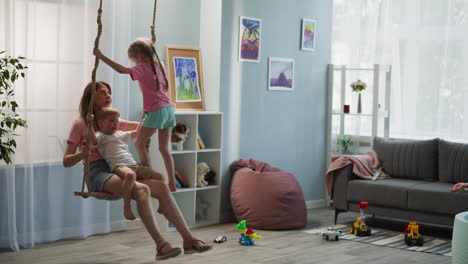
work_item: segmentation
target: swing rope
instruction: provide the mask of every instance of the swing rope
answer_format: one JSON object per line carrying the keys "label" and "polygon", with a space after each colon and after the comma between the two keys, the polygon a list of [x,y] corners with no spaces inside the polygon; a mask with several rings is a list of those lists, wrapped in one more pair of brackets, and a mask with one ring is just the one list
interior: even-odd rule
{"label": "swing rope", "polygon": [[[80,196],[84,198],[88,198],[90,196],[97,198],[118,198],[120,197],[109,193],[103,192],[90,192],[91,188],[90,175],[90,167],[89,156],[85,162],[81,192],[75,192],[75,196]],[[92,72],[92,89],[90,102],[88,106],[88,113],[93,113],[96,89],[96,77],[97,69],[99,65],[99,60],[96,56],[95,59],[94,68]],[[97,19],[98,28],[97,33],[94,44],[94,49],[99,48],[99,44],[103,26],[102,23],[102,8],[103,0],[100,0],[99,5]],[[156,42],[155,28],[155,24],[157,5],[157,0],[155,0],[154,3],[153,18],[151,28],[151,40],[154,46]],[[91,138],[92,128],[93,124],[87,124],[88,129],[85,146],[89,147],[91,144]],[[155,49],[154,52],[158,61],[160,64],[160,59]],[[167,83],[166,75],[163,67],[160,68],[163,70],[164,77]],[[139,126],[140,127],[143,120],[145,116],[142,115]],[[85,184],[88,191],[89,192],[85,192]]]}
{"label": "swing rope", "polygon": [[[88,197],[89,190],[91,190],[90,175],[90,166],[89,157],[87,157],[85,161],[84,168],[84,172],[81,191],[83,197],[86,198]],[[99,65],[99,60],[96,56],[94,66],[92,73],[92,81],[91,98],[88,107],[88,113],[93,113],[96,89],[96,75],[97,69]],[[97,35],[95,39],[94,46],[95,49],[99,48],[99,44],[102,31],[102,6],[103,0],[100,0],[99,5],[97,18],[97,22],[98,26]],[[93,124],[87,124],[88,129],[85,146],[88,147],[91,145],[91,140],[90,136],[92,132],[92,128]],[[85,192],[85,183],[87,188],[88,193]]]}
{"label": "swing rope", "polygon": [[[155,31],[155,23],[157,8],[157,0],[154,0],[154,7],[153,12],[152,25],[150,26],[151,30],[151,41],[153,45],[153,51],[156,57],[157,61],[161,66],[161,67],[165,82],[168,83],[167,80],[166,73],[164,67],[162,67],[162,64],[160,59],[156,50],[156,40],[157,42]],[[159,79],[157,83],[157,84],[159,88]]]}

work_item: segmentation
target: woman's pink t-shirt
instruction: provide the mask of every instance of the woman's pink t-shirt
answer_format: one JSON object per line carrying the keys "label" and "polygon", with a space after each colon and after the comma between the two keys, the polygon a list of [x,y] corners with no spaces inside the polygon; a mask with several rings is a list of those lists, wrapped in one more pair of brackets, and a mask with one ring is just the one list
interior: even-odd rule
{"label": "woman's pink t-shirt", "polygon": [[[155,61],[155,68],[157,74],[155,76],[150,63],[141,63],[134,66],[130,75],[133,80],[137,80],[139,84],[140,89],[143,95],[143,107],[145,112],[152,112],[159,109],[166,107],[173,107],[172,103],[167,91],[168,84],[164,77],[164,74],[161,65]],[[157,92],[156,87],[156,76],[159,80],[160,84],[160,88]]]}
{"label": "woman's pink t-shirt", "polygon": [[[67,143],[71,143],[77,145],[80,151],[81,151],[86,142],[86,140],[88,129],[86,124],[83,118],[79,118],[81,119],[74,120],[72,126]],[[90,163],[97,160],[104,159],[97,150],[96,148],[92,148],[89,159]],[[118,130],[127,131],[128,126],[133,123],[123,120],[119,119],[119,123]]]}

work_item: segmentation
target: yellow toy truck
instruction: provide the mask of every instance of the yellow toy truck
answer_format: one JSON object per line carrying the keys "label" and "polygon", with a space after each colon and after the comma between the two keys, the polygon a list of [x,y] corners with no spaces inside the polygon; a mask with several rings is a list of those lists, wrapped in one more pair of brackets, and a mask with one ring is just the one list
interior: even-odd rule
{"label": "yellow toy truck", "polygon": [[357,217],[356,220],[350,229],[350,233],[351,233],[357,236],[370,236],[371,234],[371,229],[370,227],[366,225],[365,220],[364,209],[368,206],[368,202],[360,202],[359,206],[361,214],[360,217]]}
{"label": "yellow toy truck", "polygon": [[413,222],[408,223],[410,224],[405,225],[405,243],[409,246],[423,246],[424,240],[420,232],[420,227],[417,223]]}

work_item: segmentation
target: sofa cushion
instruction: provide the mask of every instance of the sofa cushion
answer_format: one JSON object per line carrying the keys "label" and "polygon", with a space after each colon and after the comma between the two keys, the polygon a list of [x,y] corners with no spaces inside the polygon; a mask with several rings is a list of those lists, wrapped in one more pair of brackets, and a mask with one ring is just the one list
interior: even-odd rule
{"label": "sofa cushion", "polygon": [[400,178],[422,180],[437,180],[438,176],[438,139],[424,140],[386,139],[375,137],[373,144],[373,148],[377,153],[379,158],[382,163],[384,171],[394,178]]}
{"label": "sofa cushion", "polygon": [[439,180],[442,182],[452,183],[463,182],[468,182],[468,144],[450,142],[443,140],[439,140]]}
{"label": "sofa cushion", "polygon": [[411,186],[408,192],[408,209],[426,212],[431,212],[443,214],[449,214],[454,215],[463,211],[468,211],[468,192],[461,191],[459,192],[450,192],[453,184],[440,182],[425,182],[427,183]]}
{"label": "sofa cushion", "polygon": [[406,179],[388,179],[372,181],[368,180],[357,179],[349,182],[348,189],[348,200],[354,202],[366,201],[373,205],[387,206],[390,207],[406,209],[407,207],[407,193],[411,186],[421,184],[421,181]]}

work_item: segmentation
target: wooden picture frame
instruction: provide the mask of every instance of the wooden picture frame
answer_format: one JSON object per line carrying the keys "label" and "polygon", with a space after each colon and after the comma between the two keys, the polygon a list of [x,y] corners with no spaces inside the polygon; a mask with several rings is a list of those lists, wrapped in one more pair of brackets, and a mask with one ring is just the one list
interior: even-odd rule
{"label": "wooden picture frame", "polygon": [[166,73],[169,85],[169,93],[172,101],[175,105],[175,109],[204,111],[204,100],[203,79],[201,53],[201,49],[197,48],[166,46],[166,62],[167,66]]}

